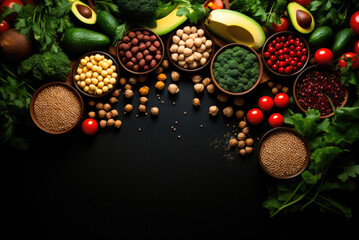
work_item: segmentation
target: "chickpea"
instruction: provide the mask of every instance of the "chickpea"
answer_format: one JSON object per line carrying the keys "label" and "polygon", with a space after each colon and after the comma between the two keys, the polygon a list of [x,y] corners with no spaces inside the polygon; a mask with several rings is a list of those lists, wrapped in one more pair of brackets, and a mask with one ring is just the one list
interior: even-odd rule
{"label": "chickpea", "polygon": [[218,107],[216,106],[210,106],[209,110],[209,114],[213,117],[217,116],[217,115],[219,111]]}
{"label": "chickpea", "polygon": [[197,107],[200,106],[200,99],[198,98],[194,98],[192,102],[193,106]]}

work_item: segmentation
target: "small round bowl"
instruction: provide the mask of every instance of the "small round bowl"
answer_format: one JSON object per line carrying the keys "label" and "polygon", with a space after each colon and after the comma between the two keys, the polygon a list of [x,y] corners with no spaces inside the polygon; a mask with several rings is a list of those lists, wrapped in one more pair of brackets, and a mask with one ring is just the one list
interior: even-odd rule
{"label": "small round bowl", "polygon": [[148,74],[152,72],[157,68],[158,68],[163,60],[165,53],[164,43],[163,42],[160,36],[151,30],[146,28],[134,28],[125,33],[124,37],[125,36],[126,36],[131,32],[142,31],[140,32],[147,31],[151,33],[151,34],[156,36],[158,41],[160,42],[161,48],[161,57],[160,61],[158,61],[156,66],[155,67],[150,69],[147,71],[135,71],[126,67],[124,63],[122,61],[120,56],[119,55],[119,47],[122,41],[120,40],[117,45],[116,50],[116,56],[121,66],[127,71],[133,74],[139,75],[143,75]]}
{"label": "small round bowl", "polygon": [[[108,53],[101,51],[93,51],[86,53],[79,58],[73,68],[72,73],[72,78],[73,84],[78,91],[83,95],[90,98],[97,98],[95,99],[102,98],[108,96],[117,88],[119,80],[120,73],[119,66],[116,59],[111,55]],[[100,95],[94,94],[90,94],[86,92],[79,86],[78,86],[77,82],[74,77],[77,75],[77,67],[79,66],[81,59],[82,59],[87,56],[95,55],[97,54],[104,55],[107,59],[111,59],[116,67],[116,72],[118,76],[117,77],[116,82],[112,89]]]}
{"label": "small round bowl", "polygon": [[[38,127],[45,132],[50,134],[57,135],[63,134],[68,132],[75,128],[79,123],[83,117],[84,107],[84,102],[81,96],[77,90],[73,87],[66,83],[62,82],[51,82],[41,86],[41,87],[36,90],[31,99],[29,108],[31,117],[36,126]],[[65,130],[61,131],[54,131],[47,129],[41,125],[35,115],[34,108],[35,101],[41,91],[50,86],[62,86],[66,88],[72,92],[77,98],[80,104],[80,108],[81,108],[79,117],[78,118],[73,126]]]}
{"label": "small round bowl", "polygon": [[[209,65],[215,54],[215,42],[212,34],[205,28],[201,26],[197,25],[191,25],[187,23],[181,25],[173,31],[172,32],[169,36],[167,42],[166,50],[168,58],[172,64],[174,66],[179,70],[183,71],[184,72],[191,73],[199,71]],[[186,26],[194,26],[198,29],[202,29],[207,40],[211,40],[212,42],[212,49],[210,53],[210,55],[205,64],[196,68],[185,68],[178,65],[178,63],[173,60],[171,56],[172,52],[170,50],[172,43],[172,39],[173,37],[176,33],[178,29],[182,29]]]}
{"label": "small round bowl", "polygon": [[[299,73],[304,70],[308,63],[310,59],[310,50],[308,42],[302,37],[298,34],[294,32],[288,31],[282,31],[284,32],[279,32],[274,34],[267,39],[263,47],[262,48],[261,56],[263,63],[264,66],[265,64],[266,69],[276,76],[285,77],[297,75]],[[266,58],[265,59],[264,54],[267,50],[269,43],[271,43],[276,37],[287,36],[291,35],[295,38],[299,38],[302,43],[303,43],[305,48],[307,49],[307,53],[306,55],[307,57],[305,62],[304,62],[302,67],[296,71],[288,74],[284,73],[280,73],[276,71],[275,71],[269,66],[268,66]]]}
{"label": "small round bowl", "polygon": [[[261,167],[269,176],[279,179],[287,179],[295,177],[302,173],[306,168],[309,163],[310,159],[310,148],[308,143],[304,136],[297,131],[291,128],[285,127],[278,127],[270,130],[263,135],[260,140],[257,146],[257,157]],[[275,174],[269,171],[263,163],[260,153],[263,142],[270,136],[278,132],[288,132],[292,133],[298,137],[303,141],[307,154],[304,164],[301,167],[297,172],[291,175],[281,176]]]}
{"label": "small round bowl", "polygon": [[[339,76],[341,76],[341,73],[335,67],[327,65],[315,65],[310,67],[309,67],[300,73],[297,77],[293,85],[293,97],[296,104],[301,111],[305,113],[307,110],[305,109],[299,104],[296,93],[296,86],[299,80],[303,77],[309,72],[313,70],[321,70],[333,72]],[[344,91],[344,99],[342,103],[339,107],[344,107],[347,102],[349,94],[349,93],[348,89],[344,86],[343,85]],[[321,118],[328,118],[333,116],[334,114],[334,112],[331,113],[320,117]]]}
{"label": "small round bowl", "polygon": [[[210,68],[211,78],[212,78],[214,83],[219,90],[226,94],[233,96],[239,96],[244,95],[254,90],[261,80],[263,73],[263,65],[261,60],[259,56],[256,51],[252,48],[242,44],[236,43],[232,43],[224,46],[217,51],[213,58],[211,62]],[[253,86],[249,89],[245,91],[236,93],[235,92],[231,92],[224,89],[220,86],[218,82],[215,78],[213,72],[213,68],[215,61],[215,60],[220,53],[226,49],[236,47],[234,46],[238,46],[246,49],[253,53],[257,58],[257,60],[259,68],[259,74],[257,79]]]}

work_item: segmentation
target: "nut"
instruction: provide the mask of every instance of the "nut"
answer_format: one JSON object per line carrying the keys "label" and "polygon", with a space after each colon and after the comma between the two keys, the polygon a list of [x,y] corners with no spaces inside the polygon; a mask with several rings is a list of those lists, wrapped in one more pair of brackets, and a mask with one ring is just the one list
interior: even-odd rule
{"label": "nut", "polygon": [[171,94],[175,94],[179,92],[179,89],[177,85],[175,84],[171,84],[168,86],[168,90]]}

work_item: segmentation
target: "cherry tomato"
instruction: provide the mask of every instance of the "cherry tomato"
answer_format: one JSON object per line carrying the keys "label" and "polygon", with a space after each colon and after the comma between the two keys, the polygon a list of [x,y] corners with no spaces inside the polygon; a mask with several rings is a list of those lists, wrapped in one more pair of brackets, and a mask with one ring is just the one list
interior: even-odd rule
{"label": "cherry tomato", "polygon": [[221,0],[208,0],[204,3],[204,7],[206,8],[210,8],[211,10],[218,9],[223,9],[224,5],[223,7],[223,1]]}
{"label": "cherry tomato", "polygon": [[289,102],[289,98],[287,94],[283,93],[280,93],[275,96],[274,101],[275,106],[276,106],[280,108],[284,108],[288,106]]}
{"label": "cherry tomato", "polygon": [[294,2],[296,2],[301,5],[305,7],[306,6],[312,1],[310,0],[294,0]]}
{"label": "cherry tomato", "polygon": [[264,96],[259,99],[258,104],[259,108],[263,111],[269,111],[273,108],[274,104],[273,99],[271,97],[267,96]]}
{"label": "cherry tomato", "polygon": [[9,30],[10,27],[7,21],[5,20],[3,20],[0,24],[0,35],[4,32],[8,30]]}
{"label": "cherry tomato", "polygon": [[314,57],[317,64],[323,65],[327,65],[331,62],[333,61],[333,54],[331,50],[327,48],[319,48],[315,53]]}
{"label": "cherry tomato", "polygon": [[263,120],[263,114],[261,110],[256,108],[254,108],[248,111],[246,116],[249,123],[250,123],[254,125],[256,125],[262,122]]}
{"label": "cherry tomato", "polygon": [[281,23],[277,25],[273,23],[272,24],[273,30],[275,33],[279,32],[286,31],[288,30],[289,24],[287,19],[283,17],[280,18]]}
{"label": "cherry tomato", "polygon": [[347,64],[347,62],[342,58],[347,59],[351,59],[352,63],[352,68],[355,69],[359,68],[359,59],[358,54],[351,52],[347,52],[349,53],[346,53],[342,55],[340,60],[338,62],[338,66],[341,68],[345,67]]}
{"label": "cherry tomato", "polygon": [[279,113],[275,113],[273,114],[268,118],[268,122],[270,126],[274,128],[274,127],[278,127],[282,125],[284,123],[284,119],[282,115]]}
{"label": "cherry tomato", "polygon": [[353,31],[357,34],[359,35],[359,11],[356,12],[351,16],[350,21],[350,26]]}
{"label": "cherry tomato", "polygon": [[92,135],[96,133],[98,129],[98,125],[97,121],[91,118],[87,118],[89,119],[85,119],[82,123],[82,124],[81,128],[83,132],[87,135]]}
{"label": "cherry tomato", "polygon": [[[2,1],[2,2],[0,6],[0,14],[2,14],[3,10],[4,7],[6,6],[10,8],[12,8],[14,4],[19,4],[23,6],[24,6],[23,2],[20,0],[6,0]],[[17,15],[17,13],[13,13],[9,15],[5,18],[8,22],[13,22],[15,19]]]}
{"label": "cherry tomato", "polygon": [[357,54],[359,54],[359,40],[355,43],[354,48],[354,52]]}

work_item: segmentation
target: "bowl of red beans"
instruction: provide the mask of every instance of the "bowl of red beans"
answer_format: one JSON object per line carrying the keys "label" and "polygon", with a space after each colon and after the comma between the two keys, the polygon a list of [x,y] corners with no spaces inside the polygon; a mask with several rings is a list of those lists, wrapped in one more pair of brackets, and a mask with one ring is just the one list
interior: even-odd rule
{"label": "bowl of red beans", "polygon": [[341,82],[341,72],[334,67],[327,65],[315,65],[307,68],[298,75],[293,86],[293,98],[298,107],[305,113],[308,109],[318,109],[322,118],[327,118],[334,115],[334,110],[339,107],[344,107],[348,99],[348,90]]}
{"label": "bowl of red beans", "polygon": [[309,45],[307,41],[296,33],[289,31],[282,31],[274,34],[267,39],[262,49],[262,59],[264,64],[269,71],[275,75],[278,76],[284,77],[297,75],[299,73],[305,68],[309,61],[310,55]]}

